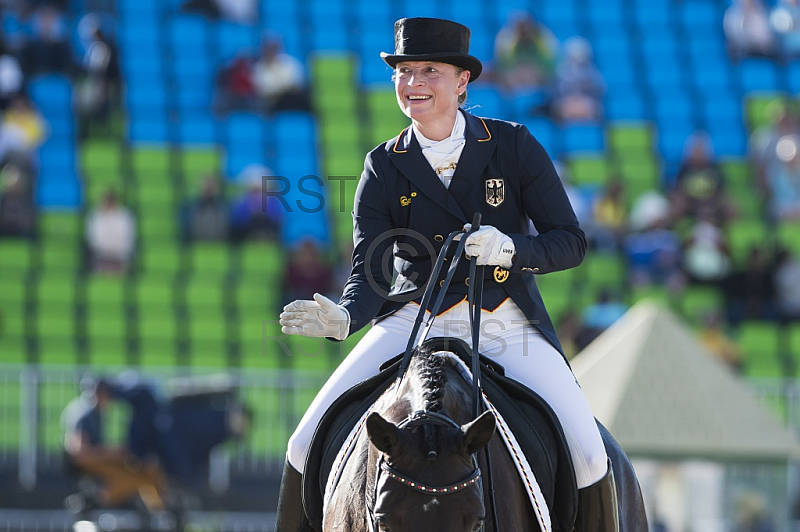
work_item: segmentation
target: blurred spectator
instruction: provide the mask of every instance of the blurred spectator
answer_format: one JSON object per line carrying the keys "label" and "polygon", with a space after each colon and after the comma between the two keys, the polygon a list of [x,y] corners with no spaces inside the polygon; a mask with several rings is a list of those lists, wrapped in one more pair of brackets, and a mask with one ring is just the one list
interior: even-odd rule
{"label": "blurred spectator", "polygon": [[0,184],[4,185],[0,193],[0,236],[7,236],[33,238],[35,236],[37,213],[29,189],[29,184],[25,182],[24,173],[13,163],[7,163],[0,173]]}
{"label": "blurred spectator", "polygon": [[272,180],[263,178],[272,175],[272,171],[259,165],[253,165],[242,172],[246,186],[245,192],[235,200],[232,208],[231,227],[233,240],[238,242],[248,239],[259,239],[280,241],[284,216],[284,206],[271,189],[274,184]]}
{"label": "blurred spectator", "polygon": [[772,219],[777,220],[789,220],[796,221],[800,220],[800,157],[797,152],[800,147],[800,135],[788,135],[781,138],[775,146],[777,159],[767,170],[767,182],[769,198],[769,212]]}
{"label": "blurred spectator", "polygon": [[684,245],[683,252],[683,268],[690,282],[697,284],[716,284],[722,281],[730,273],[732,266],[731,252],[725,234],[715,221],[709,212],[699,214],[700,218],[695,222]]}
{"label": "blurred spectator", "polygon": [[235,57],[230,64],[225,66],[218,72],[215,84],[216,95],[213,107],[216,113],[224,113],[239,110],[254,110],[257,106],[257,98],[252,69],[253,65],[249,58],[240,54]]}
{"label": "blurred spectator", "polygon": [[108,122],[111,106],[119,94],[121,79],[119,67],[118,51],[115,45],[103,32],[99,26],[95,26],[91,31],[91,39],[83,59],[84,75],[77,87],[77,110],[80,124],[79,137],[85,139],[93,125],[106,126]]}
{"label": "blurred spectator", "polygon": [[64,15],[51,5],[44,4],[36,13],[33,20],[34,34],[32,38],[22,49],[20,58],[23,71],[27,77],[43,73],[59,73],[72,76],[76,70],[76,65],[73,53],[68,37],[68,27]]}
{"label": "blurred spectator", "polygon": [[288,262],[284,271],[284,276],[282,284],[284,288],[283,299],[283,305],[295,300],[312,300],[314,294],[318,293],[328,297],[332,295],[334,271],[315,240],[306,237],[291,250]]}
{"label": "blurred spectator", "polygon": [[697,218],[702,212],[708,215],[715,223],[723,225],[735,216],[735,210],[731,201],[724,189],[724,177],[716,160],[710,136],[704,131],[698,131],[689,136],[685,144],[682,161],[676,177],[675,187],[671,196],[672,218],[676,220],[686,217]]}
{"label": "blurred spectator", "polygon": [[744,268],[737,268],[722,282],[722,286],[728,322],[732,327],[738,327],[744,320],[774,320],[776,316],[775,293],[775,270],[770,258],[764,249],[758,246],[752,246],[749,251]]}
{"label": "blurred spectator", "polygon": [[570,37],[564,44],[564,53],[556,71],[556,90],[553,105],[553,113],[555,118],[564,122],[581,121],[599,121],[603,116],[603,99],[605,95],[606,85],[602,74],[594,64],[591,46],[584,37]]}
{"label": "blurred spectator", "polygon": [[779,317],[782,322],[800,321],[800,260],[798,260],[797,255],[787,248],[781,247],[777,252],[774,278],[777,308]]}
{"label": "blurred spectator", "polygon": [[737,343],[731,340],[723,329],[723,319],[719,312],[715,311],[708,311],[703,316],[702,323],[702,327],[699,332],[701,342],[714,356],[726,364],[734,371],[738,373],[742,371],[743,367],[743,354]]}
{"label": "blurred spectator", "polygon": [[800,56],[800,2],[797,0],[778,0],[777,4],[772,10],[770,14],[770,22],[779,44],[781,58],[785,60],[790,60]]}
{"label": "blurred spectator", "polygon": [[620,250],[621,242],[627,232],[627,209],[625,204],[623,180],[614,177],[593,203],[591,223],[586,224],[585,229],[591,245],[595,250],[603,252],[616,252]]}
{"label": "blurred spectator", "polygon": [[556,57],[559,44],[553,33],[544,25],[536,21],[530,13],[517,11],[510,14],[506,23],[498,33],[495,40],[494,55],[495,75],[499,84],[507,90],[528,89],[550,90],[555,72]]}
{"label": "blurred spectator", "polygon": [[3,52],[0,56],[0,111],[4,111],[8,106],[12,100],[16,98],[22,92],[24,81],[24,76],[19,61],[13,54]]}
{"label": "blurred spectator", "polygon": [[104,427],[107,410],[114,399],[114,389],[108,382],[101,380],[96,382],[86,380],[82,382],[82,394],[67,406],[62,415],[65,437],[64,447],[67,466],[77,473],[87,475],[100,479],[102,486],[97,502],[104,506],[118,506],[128,501],[138,493],[148,509],[152,511],[164,509],[163,495],[164,483],[162,472],[156,463],[144,462],[127,448],[110,446],[105,443]]}
{"label": "blurred spectator", "polygon": [[230,235],[230,208],[224,195],[221,191],[222,184],[219,178],[213,175],[208,175],[203,181],[200,196],[190,201],[183,207],[181,216],[184,241],[223,241],[228,239]]}
{"label": "blurred spectator", "polygon": [[304,77],[303,67],[300,61],[283,51],[283,45],[279,36],[271,35],[264,38],[261,47],[261,55],[256,62],[253,68],[253,80],[260,107],[268,113],[286,110],[310,110],[310,100]]}
{"label": "blurred spectator", "polygon": [[683,289],[684,281],[680,267],[681,249],[679,237],[671,228],[669,201],[658,192],[651,191],[645,193],[635,200],[630,216],[630,225],[631,231],[623,240],[623,251],[628,265],[630,282],[633,287],[649,286],[654,284],[665,286],[674,293]]}
{"label": "blurred spectator", "polygon": [[776,165],[783,164],[778,157],[777,144],[780,139],[787,135],[800,134],[800,122],[792,107],[783,102],[776,103],[770,107],[768,112],[769,122],[759,127],[752,132],[748,142],[749,156],[755,169],[757,186],[762,199],[766,204],[769,199],[769,174]]}
{"label": "blurred spectator", "polygon": [[733,0],[732,5],[726,9],[723,21],[723,27],[726,38],[729,56],[736,61],[748,56],[774,57],[776,53],[776,43],[770,25],[767,9],[761,0]]}
{"label": "blurred spectator", "polygon": [[95,209],[88,214],[86,224],[86,239],[89,255],[89,261],[92,271],[106,273],[123,273],[128,270],[131,261],[133,257],[136,238],[136,229],[134,217],[130,211],[119,203],[116,194],[110,190],[104,196],[101,207]]}
{"label": "blurred spectator", "polygon": [[242,24],[249,24],[255,22],[257,18],[257,9],[259,4],[257,0],[188,0],[181,5],[181,12],[188,13],[194,13],[202,15],[212,19],[222,18]]}
{"label": "blurred spectator", "polygon": [[586,307],[581,314],[583,326],[586,330],[582,335],[586,346],[627,312],[628,306],[621,301],[614,291],[608,288],[602,288],[597,293],[595,302]]}
{"label": "blurred spectator", "polygon": [[11,101],[0,122],[0,164],[13,159],[32,179],[34,168],[38,166],[36,151],[45,139],[46,133],[46,125],[43,117],[26,95],[20,94]]}

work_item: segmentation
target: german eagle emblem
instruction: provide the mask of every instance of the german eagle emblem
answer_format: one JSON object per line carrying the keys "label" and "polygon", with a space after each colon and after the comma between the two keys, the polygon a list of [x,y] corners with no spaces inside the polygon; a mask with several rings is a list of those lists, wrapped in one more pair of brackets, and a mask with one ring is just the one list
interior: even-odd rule
{"label": "german eagle emblem", "polygon": [[486,194],[486,202],[493,207],[497,207],[503,203],[505,194],[504,185],[504,179],[487,179],[485,188]]}

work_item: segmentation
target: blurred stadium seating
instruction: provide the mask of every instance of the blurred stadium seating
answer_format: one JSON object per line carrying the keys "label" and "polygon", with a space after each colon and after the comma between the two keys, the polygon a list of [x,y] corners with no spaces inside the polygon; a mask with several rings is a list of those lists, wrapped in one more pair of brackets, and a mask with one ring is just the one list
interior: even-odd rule
{"label": "blurred stadium seating", "polygon": [[[727,59],[721,21],[728,3],[723,0],[545,0],[391,2],[387,0],[262,0],[257,23],[242,25],[180,13],[178,1],[118,0],[114,14],[124,82],[122,138],[93,138],[77,143],[70,80],[55,75],[32,79],[29,91],[50,125],[50,138],[42,148],[37,200],[42,209],[40,237],[34,241],[0,240],[0,363],[67,365],[100,371],[128,367],[157,372],[178,366],[193,371],[224,369],[236,372],[263,369],[330,371],[339,355],[286,357],[276,324],[284,253],[275,245],[261,243],[227,244],[184,244],[180,242],[178,208],[196,190],[204,173],[218,171],[233,182],[248,164],[262,163],[294,184],[288,200],[300,199],[297,182],[306,175],[322,175],[326,207],[313,215],[297,210],[289,216],[285,238],[290,243],[310,234],[335,248],[351,239],[351,209],[356,180],[331,181],[327,176],[359,176],[367,150],[398,133],[407,123],[395,104],[390,72],[377,54],[392,49],[392,23],[402,16],[440,16],[462,21],[472,28],[472,52],[486,62],[491,58],[494,37],[512,8],[529,9],[562,40],[575,34],[588,37],[609,87],[603,123],[561,126],[508,99],[491,83],[470,87],[468,105],[477,114],[517,121],[529,127],[553,157],[564,161],[574,184],[602,187],[612,176],[622,176],[630,197],[667,183],[677,168],[687,136],[699,127],[709,131],[743,215],[728,230],[736,254],[742,256],[749,245],[771,236],[761,219],[752,172],[746,160],[748,132],[766,121],[771,103],[800,92],[800,67],[753,58],[734,65]],[[214,76],[221,65],[242,51],[256,52],[263,29],[281,32],[288,52],[304,61],[311,84],[314,113],[280,113],[270,118],[244,111],[220,117],[210,111],[214,95]],[[96,278],[83,273],[83,226],[87,210],[109,186],[119,191],[138,218],[139,238],[135,274],[122,278]],[[580,269],[541,277],[540,288],[554,318],[575,304],[588,304],[602,285],[625,291],[625,265],[617,258],[592,253]],[[782,376],[782,356],[798,357],[800,328],[793,327],[785,344],[773,322],[746,324],[739,338],[750,376]],[[659,287],[627,294],[628,303],[647,296],[670,302],[695,324],[703,311],[720,303],[706,289],[690,287],[677,301]],[[267,443],[267,428],[262,426],[247,445],[272,458],[282,454],[282,441]],[[278,408],[262,388],[250,396],[262,419],[269,419]],[[3,420],[15,416],[15,390],[3,383]],[[0,453],[18,449],[16,432],[0,431]],[[779,236],[800,253],[800,229],[788,226]],[[93,2],[71,1],[70,19],[77,21]],[[295,398],[298,412],[311,400],[312,391]],[[49,446],[57,440],[53,427],[47,426]],[[69,394],[58,393],[53,409]]]}

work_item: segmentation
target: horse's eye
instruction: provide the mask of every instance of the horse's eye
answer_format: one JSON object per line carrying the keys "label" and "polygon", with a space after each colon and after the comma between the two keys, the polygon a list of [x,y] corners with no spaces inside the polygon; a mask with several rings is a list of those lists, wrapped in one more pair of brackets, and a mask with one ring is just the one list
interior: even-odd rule
{"label": "horse's eye", "polygon": [[381,517],[376,519],[377,529],[379,531],[386,532],[390,531],[388,525],[383,517]]}

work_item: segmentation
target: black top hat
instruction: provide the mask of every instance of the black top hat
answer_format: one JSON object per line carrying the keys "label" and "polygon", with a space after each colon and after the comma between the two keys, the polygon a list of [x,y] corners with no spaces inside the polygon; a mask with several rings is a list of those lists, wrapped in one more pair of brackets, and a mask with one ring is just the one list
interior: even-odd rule
{"label": "black top hat", "polygon": [[482,62],[469,54],[470,29],[463,25],[449,20],[429,18],[405,18],[397,21],[394,26],[395,44],[395,51],[393,55],[381,51],[381,56],[390,67],[395,68],[397,63],[403,61],[433,61],[451,64],[465,69],[470,72],[470,83],[478,78],[482,70]]}

